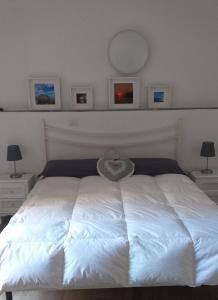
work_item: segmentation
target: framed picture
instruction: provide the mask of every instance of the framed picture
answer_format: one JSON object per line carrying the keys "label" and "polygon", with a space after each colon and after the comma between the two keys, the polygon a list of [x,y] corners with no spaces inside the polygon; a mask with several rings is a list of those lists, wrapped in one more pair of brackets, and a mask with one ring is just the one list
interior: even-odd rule
{"label": "framed picture", "polygon": [[73,86],[71,89],[71,93],[72,99],[73,109],[78,110],[89,110],[93,109],[93,88],[90,86]]}
{"label": "framed picture", "polygon": [[148,107],[156,109],[155,108],[159,109],[164,108],[169,108],[171,107],[172,97],[172,90],[170,86],[168,85],[157,84],[153,85],[150,85],[148,88]]}
{"label": "framed picture", "polygon": [[115,78],[110,78],[109,81],[109,108],[114,109],[130,109],[139,108],[139,102],[140,88],[139,79],[135,77],[117,77]]}
{"label": "framed picture", "polygon": [[53,77],[31,77],[29,80],[29,90],[30,94],[29,103],[29,108],[33,110],[57,110],[61,109],[60,88],[60,82],[59,78]]}

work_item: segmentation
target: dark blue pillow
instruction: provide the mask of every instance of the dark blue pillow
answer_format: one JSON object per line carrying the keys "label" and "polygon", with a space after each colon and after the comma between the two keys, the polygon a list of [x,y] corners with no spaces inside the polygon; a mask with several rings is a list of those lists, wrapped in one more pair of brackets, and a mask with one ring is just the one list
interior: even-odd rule
{"label": "dark blue pillow", "polygon": [[[91,176],[98,175],[97,168],[97,159],[82,159],[78,160],[52,160],[48,161],[43,171],[39,176],[48,177],[57,177],[61,176],[68,177],[76,177],[81,178],[87,176]],[[177,174],[185,174],[179,166],[176,160],[161,158],[131,158],[135,165],[135,170],[134,175],[148,175],[153,176],[170,173]]]}
{"label": "dark blue pillow", "polygon": [[140,174],[153,176],[171,173],[172,174],[181,174],[185,175],[184,171],[180,168],[176,160],[164,158],[132,158],[134,159],[130,159],[135,163],[135,170],[134,174]]}
{"label": "dark blue pillow", "polygon": [[38,176],[49,177],[59,176],[70,177],[76,177],[81,178],[87,176],[99,175],[98,174],[96,166],[97,164],[97,159],[80,159],[78,160],[52,160],[48,161],[44,169],[40,175]]}

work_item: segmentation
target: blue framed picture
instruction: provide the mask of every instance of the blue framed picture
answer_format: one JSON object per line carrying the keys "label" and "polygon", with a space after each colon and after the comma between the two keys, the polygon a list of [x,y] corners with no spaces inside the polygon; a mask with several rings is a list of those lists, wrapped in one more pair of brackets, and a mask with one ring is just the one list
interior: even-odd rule
{"label": "blue framed picture", "polygon": [[171,87],[168,85],[158,84],[154,84],[156,85],[150,85],[148,88],[148,108],[157,109],[169,108],[171,107],[172,97]]}
{"label": "blue framed picture", "polygon": [[34,88],[35,98],[37,106],[38,105],[51,105],[55,104],[55,84],[53,83],[35,83]]}
{"label": "blue framed picture", "polygon": [[57,77],[51,78],[47,78],[33,77],[29,79],[30,96],[29,103],[29,108],[32,110],[60,110],[61,106],[60,95],[60,81]]}
{"label": "blue framed picture", "polygon": [[163,91],[154,91],[154,102],[157,103],[163,103],[165,98],[165,92]]}

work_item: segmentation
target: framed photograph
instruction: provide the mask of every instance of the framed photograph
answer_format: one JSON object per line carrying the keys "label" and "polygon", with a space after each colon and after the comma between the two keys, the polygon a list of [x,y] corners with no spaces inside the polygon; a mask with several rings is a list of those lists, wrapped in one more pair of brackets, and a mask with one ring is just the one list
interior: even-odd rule
{"label": "framed photograph", "polygon": [[135,77],[117,77],[115,78],[110,78],[109,81],[109,108],[114,109],[130,109],[139,108],[140,92],[140,88],[139,79]]}
{"label": "framed photograph", "polygon": [[172,90],[170,86],[168,85],[156,84],[154,85],[150,85],[148,88],[148,108],[158,109],[165,108],[169,108],[171,107],[172,99]]}
{"label": "framed photograph", "polygon": [[29,80],[29,90],[30,94],[29,103],[29,108],[32,110],[59,110],[61,109],[60,88],[60,82],[59,78],[53,77],[31,77]]}
{"label": "framed photograph", "polygon": [[71,88],[71,92],[73,109],[78,110],[89,110],[93,109],[93,88],[90,86],[74,86]]}

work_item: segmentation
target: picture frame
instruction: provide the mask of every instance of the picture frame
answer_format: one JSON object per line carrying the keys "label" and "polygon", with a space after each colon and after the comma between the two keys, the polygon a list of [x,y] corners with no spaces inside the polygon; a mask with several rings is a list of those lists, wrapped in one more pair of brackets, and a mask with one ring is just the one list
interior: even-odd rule
{"label": "picture frame", "polygon": [[153,84],[148,86],[148,108],[155,109],[159,109],[170,108],[172,103],[172,89],[170,85],[164,84]]}
{"label": "picture frame", "polygon": [[78,110],[89,110],[93,109],[94,104],[93,97],[93,88],[89,85],[76,85],[78,86],[73,86],[71,89],[72,105],[73,109]]}
{"label": "picture frame", "polygon": [[140,95],[140,87],[139,78],[135,77],[113,77],[115,78],[110,78],[108,83],[109,97],[109,108],[112,109],[138,109],[139,107]]}
{"label": "picture frame", "polygon": [[57,77],[32,77],[30,78],[29,79],[29,109],[32,110],[60,110],[61,108],[60,82],[60,79]]}

